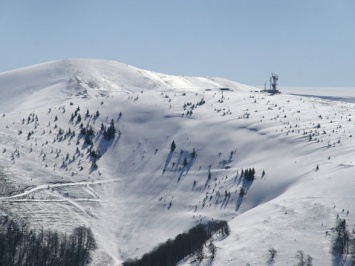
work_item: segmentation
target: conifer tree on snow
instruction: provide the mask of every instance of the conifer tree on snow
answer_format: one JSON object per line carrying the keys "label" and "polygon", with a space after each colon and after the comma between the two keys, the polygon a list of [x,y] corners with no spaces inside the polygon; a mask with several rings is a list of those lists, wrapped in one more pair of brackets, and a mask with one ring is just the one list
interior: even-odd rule
{"label": "conifer tree on snow", "polygon": [[176,148],[176,145],[174,141],[172,141],[171,148],[172,153]]}
{"label": "conifer tree on snow", "polygon": [[110,140],[114,138],[115,136],[116,130],[114,125],[114,121],[112,118],[110,126],[106,129],[108,130],[104,130],[104,137],[106,140]]}

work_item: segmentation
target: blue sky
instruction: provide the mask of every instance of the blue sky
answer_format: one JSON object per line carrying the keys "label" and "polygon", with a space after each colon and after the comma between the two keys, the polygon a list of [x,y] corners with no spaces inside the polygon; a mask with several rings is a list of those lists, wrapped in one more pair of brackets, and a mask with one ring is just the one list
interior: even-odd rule
{"label": "blue sky", "polygon": [[116,60],[141,68],[168,74],[200,76],[219,76],[250,85],[263,85],[268,79],[271,72],[278,73],[280,86],[342,86],[355,87],[355,0],[214,0],[107,0],[103,1],[79,0],[46,1],[40,0],[22,1],[18,0],[0,0],[0,72],[49,61],[68,58],[91,58]]}

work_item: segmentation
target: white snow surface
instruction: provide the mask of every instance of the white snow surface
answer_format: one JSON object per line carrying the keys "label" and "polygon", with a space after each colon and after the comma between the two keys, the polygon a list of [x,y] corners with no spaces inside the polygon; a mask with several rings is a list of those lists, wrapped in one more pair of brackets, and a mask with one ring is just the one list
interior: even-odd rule
{"label": "white snow surface", "polygon": [[[206,257],[201,263],[196,263],[193,256],[182,261],[180,265],[264,265],[269,263],[268,250],[273,247],[278,251],[273,265],[295,265],[298,249],[312,256],[314,265],[332,265],[331,243],[333,226],[337,215],[347,220],[350,228],[354,227],[355,210],[353,206],[355,182],[353,165],[355,161],[354,123],[355,107],[354,103],[283,94],[271,95],[261,93],[258,89],[221,78],[210,78],[174,76],[151,72],[113,61],[78,59],[68,59],[28,67],[0,74],[0,155],[0,211],[34,229],[49,228],[68,233],[76,226],[84,224],[92,228],[99,246],[93,255],[92,265],[119,265],[127,259],[139,257],[159,244],[189,229],[198,223],[215,219],[228,220],[232,235],[225,238],[214,237],[217,250],[215,260]],[[94,128],[93,147],[100,150],[102,156],[97,161],[98,169],[92,169],[90,157],[79,128],[81,122]],[[102,138],[101,124],[108,126],[113,118],[118,134],[111,142]],[[240,170],[255,167],[256,177],[252,183],[243,181]],[[71,116],[79,106],[82,121],[77,124],[77,117],[70,121]],[[177,149],[170,154],[171,141],[176,143]],[[243,185],[247,194],[242,197],[238,194]],[[191,154],[195,148],[197,156],[192,160]],[[228,198],[224,197],[226,191],[232,195]],[[182,165],[185,157],[189,165]],[[70,129],[74,136],[66,135]],[[208,180],[209,170],[213,178]],[[95,118],[96,110],[101,114]],[[230,88],[228,92],[219,89]],[[192,115],[186,113],[192,109]]]}

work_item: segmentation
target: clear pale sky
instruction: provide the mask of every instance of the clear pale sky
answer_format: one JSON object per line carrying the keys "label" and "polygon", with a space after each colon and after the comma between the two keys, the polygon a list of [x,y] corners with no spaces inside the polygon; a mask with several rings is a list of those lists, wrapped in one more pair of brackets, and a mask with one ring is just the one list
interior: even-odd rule
{"label": "clear pale sky", "polygon": [[199,76],[219,76],[250,85],[263,85],[269,78],[271,72],[279,74],[279,84],[286,86],[342,86],[355,87],[355,0],[181,0],[106,0],[102,1],[84,0],[62,0],[58,1],[36,0],[0,0],[0,72],[49,61],[70,58],[84,58],[107,59],[123,62],[140,68],[169,74]]}

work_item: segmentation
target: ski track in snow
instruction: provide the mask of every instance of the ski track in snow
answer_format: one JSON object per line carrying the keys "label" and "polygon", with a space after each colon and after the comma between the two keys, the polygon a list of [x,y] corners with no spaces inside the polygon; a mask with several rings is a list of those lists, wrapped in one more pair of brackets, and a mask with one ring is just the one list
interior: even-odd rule
{"label": "ski track in snow", "polygon": [[74,186],[86,186],[98,184],[103,184],[115,182],[119,182],[119,179],[112,179],[108,180],[97,181],[87,182],[83,182],[67,183],[53,184],[49,184],[41,185],[24,192],[14,195],[6,197],[0,197],[0,201],[13,199],[16,198],[22,197],[38,191],[50,188],[56,188]]}

